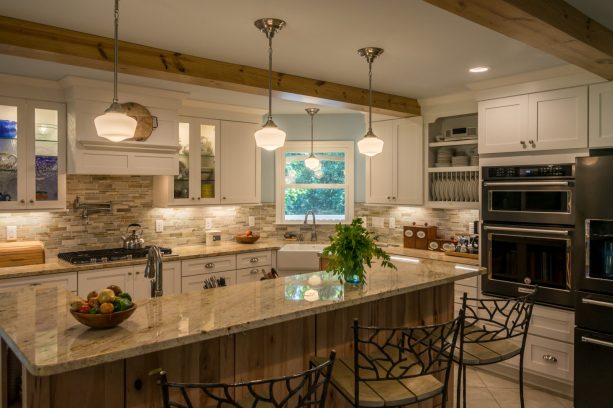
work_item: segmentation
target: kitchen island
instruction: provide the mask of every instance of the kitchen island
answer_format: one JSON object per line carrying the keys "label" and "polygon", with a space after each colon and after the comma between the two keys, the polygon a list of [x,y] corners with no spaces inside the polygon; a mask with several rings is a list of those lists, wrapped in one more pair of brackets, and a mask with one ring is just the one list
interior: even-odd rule
{"label": "kitchen island", "polygon": [[[2,341],[2,357],[6,356],[7,348],[16,354],[23,366],[23,407],[80,407],[94,403],[108,407],[161,407],[160,391],[149,371],[161,367],[168,371],[170,380],[196,382],[233,382],[288,374],[305,369],[311,355],[326,355],[334,347],[342,357],[351,355],[352,343],[351,321],[357,317],[363,325],[415,325],[447,321],[453,317],[453,282],[485,273],[482,268],[432,260],[412,260],[405,262],[397,260],[398,270],[383,269],[376,265],[368,271],[367,284],[362,289],[346,288],[325,273],[318,273],[324,280],[323,286],[309,287],[310,274],[162,297],[141,302],[131,319],[116,328],[103,331],[91,330],[77,323],[69,313],[69,304],[74,295],[64,289],[50,286],[33,287],[5,293],[0,298],[0,334]],[[1,391],[6,392],[4,368]]]}

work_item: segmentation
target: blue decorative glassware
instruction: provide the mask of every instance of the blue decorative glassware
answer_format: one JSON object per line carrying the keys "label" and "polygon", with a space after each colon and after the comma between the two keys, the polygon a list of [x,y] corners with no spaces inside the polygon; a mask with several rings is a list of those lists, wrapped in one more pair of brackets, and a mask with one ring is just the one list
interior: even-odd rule
{"label": "blue decorative glassware", "polygon": [[17,135],[17,124],[15,121],[5,120],[0,120],[0,139],[15,139]]}

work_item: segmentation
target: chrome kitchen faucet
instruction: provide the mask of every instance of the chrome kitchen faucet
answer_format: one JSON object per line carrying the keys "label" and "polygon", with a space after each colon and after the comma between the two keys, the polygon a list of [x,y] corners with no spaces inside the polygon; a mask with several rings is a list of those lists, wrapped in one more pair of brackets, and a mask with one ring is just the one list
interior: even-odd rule
{"label": "chrome kitchen faucet", "polygon": [[308,210],[305,214],[304,224],[306,225],[307,223],[309,214],[313,215],[312,216],[313,222],[312,226],[313,224],[311,235],[311,241],[317,241],[316,224],[316,218],[314,210]]}
{"label": "chrome kitchen faucet", "polygon": [[163,258],[159,246],[151,245],[147,257],[147,262],[144,273],[144,277],[151,280],[151,297],[160,297],[163,293],[163,284],[162,280],[163,272]]}

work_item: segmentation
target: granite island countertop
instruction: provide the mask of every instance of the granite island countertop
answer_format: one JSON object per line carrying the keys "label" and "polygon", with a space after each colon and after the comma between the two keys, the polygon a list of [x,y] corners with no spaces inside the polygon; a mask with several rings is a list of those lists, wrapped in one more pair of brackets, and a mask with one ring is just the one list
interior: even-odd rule
{"label": "granite island countertop", "polygon": [[0,336],[15,353],[27,370],[35,376],[51,375],[119,360],[253,329],[368,302],[450,283],[485,273],[485,269],[447,262],[431,260],[414,260],[406,262],[395,261],[398,270],[383,269],[378,264],[368,271],[367,285],[362,289],[347,289],[327,273],[321,272],[315,273],[324,279],[323,286],[309,287],[308,278],[314,274],[297,275],[271,280],[161,297],[140,302],[133,316],[117,328],[100,331],[92,330],[78,323],[69,312],[69,303],[75,297],[72,293],[56,286],[36,286],[5,293],[0,299]]}
{"label": "granite island countertop", "polygon": [[[164,258],[165,262],[198,258],[203,257],[227,255],[270,250],[277,250],[287,244],[312,244],[312,241],[290,241],[264,239],[252,244],[242,244],[231,241],[225,241],[216,246],[196,245],[173,247],[173,255]],[[4,279],[52,274],[96,269],[111,268],[133,265],[143,265],[147,262],[144,258],[126,261],[116,261],[105,263],[74,265],[54,257],[43,264],[0,268],[0,281]],[[440,252],[425,250],[405,248],[398,246],[384,246],[383,249],[391,255],[395,255],[428,259],[470,265],[479,265],[478,260],[474,259],[453,257]],[[329,244],[328,240],[315,242],[319,244]]]}

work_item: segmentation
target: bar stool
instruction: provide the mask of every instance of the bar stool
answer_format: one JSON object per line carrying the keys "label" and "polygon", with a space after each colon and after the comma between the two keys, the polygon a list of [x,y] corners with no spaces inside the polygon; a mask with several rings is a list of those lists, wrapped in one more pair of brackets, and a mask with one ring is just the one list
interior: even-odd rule
{"label": "bar stool", "polygon": [[457,402],[457,407],[460,408],[460,392],[462,384],[463,406],[467,408],[466,395],[466,367],[494,364],[520,355],[519,374],[520,400],[522,408],[524,408],[523,371],[524,361],[524,351],[534,303],[534,293],[529,295],[510,299],[487,299],[467,298],[465,292],[464,297],[466,308],[460,343],[460,352],[454,356],[454,361],[458,363]]}
{"label": "bar stool", "polygon": [[[354,341],[354,358],[339,358],[332,373],[331,384],[345,399],[355,407],[393,407],[413,404],[442,395],[442,408],[446,407],[448,382],[452,366],[452,358],[463,320],[463,308],[458,317],[451,321],[441,324],[408,328],[392,328],[359,326],[357,318],[353,323]],[[310,360],[312,365],[322,364],[323,358],[314,357]],[[435,375],[444,375],[443,381],[439,380]]]}
{"label": "bar stool", "polygon": [[[261,407],[288,408],[317,407],[324,408],[327,390],[335,360],[336,352],[332,350],[328,359],[306,371],[291,375],[269,379],[231,384],[215,383],[186,383],[168,382],[167,373],[163,371],[159,372],[163,403],[163,408],[190,408],[200,405],[192,403],[192,399],[208,399],[206,406],[227,407]],[[236,393],[240,398],[235,398]]]}

